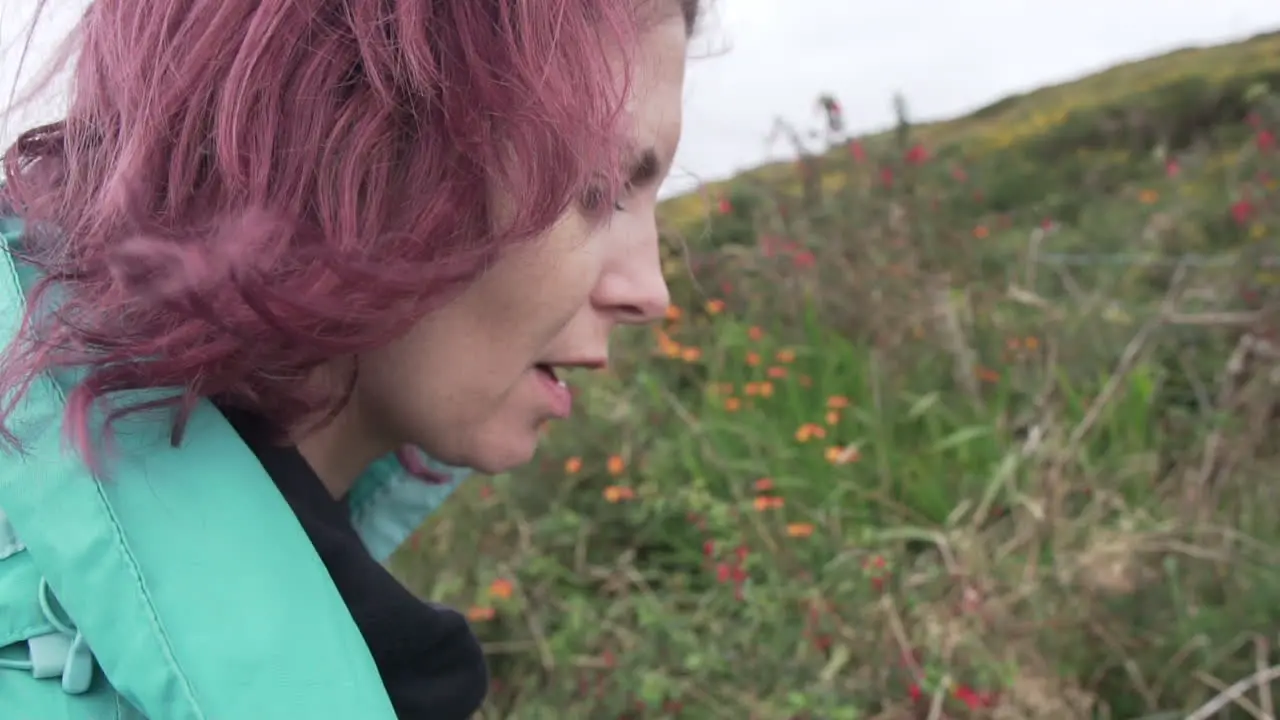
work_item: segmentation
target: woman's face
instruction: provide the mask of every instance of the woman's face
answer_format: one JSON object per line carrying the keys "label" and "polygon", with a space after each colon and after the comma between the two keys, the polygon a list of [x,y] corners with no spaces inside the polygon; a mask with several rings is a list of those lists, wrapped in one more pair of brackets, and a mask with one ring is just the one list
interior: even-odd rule
{"label": "woman's face", "polygon": [[502,472],[529,461],[536,450],[540,424],[570,414],[569,393],[546,372],[548,367],[562,376],[574,365],[600,369],[608,360],[609,336],[618,325],[650,322],[662,316],[670,299],[661,270],[655,216],[657,190],[670,165],[680,137],[687,37],[684,22],[677,16],[648,32],[636,57],[635,82],[627,113],[639,180],[617,208],[571,208],[541,239],[512,248],[453,302],[419,322],[403,339],[359,358],[359,376],[351,404],[335,424],[364,437],[366,445],[416,445],[438,460],[488,473]]}

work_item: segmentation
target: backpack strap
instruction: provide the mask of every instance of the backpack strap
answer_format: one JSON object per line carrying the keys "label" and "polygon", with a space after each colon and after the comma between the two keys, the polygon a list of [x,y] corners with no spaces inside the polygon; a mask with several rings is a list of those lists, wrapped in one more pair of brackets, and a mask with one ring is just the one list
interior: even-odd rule
{"label": "backpack strap", "polygon": [[[363,638],[299,523],[255,457],[217,410],[205,402],[194,412],[182,447],[169,446],[167,418],[149,413],[119,423],[107,481],[98,481],[61,439],[61,421],[70,379],[38,377],[9,421],[24,446],[22,455],[0,448],[0,504],[52,593],[112,686],[146,717],[166,720],[244,718],[265,720],[328,719],[395,720],[394,712]],[[0,247],[0,345],[16,335],[25,295],[12,255]],[[9,222],[0,227],[12,242],[18,229]]]}

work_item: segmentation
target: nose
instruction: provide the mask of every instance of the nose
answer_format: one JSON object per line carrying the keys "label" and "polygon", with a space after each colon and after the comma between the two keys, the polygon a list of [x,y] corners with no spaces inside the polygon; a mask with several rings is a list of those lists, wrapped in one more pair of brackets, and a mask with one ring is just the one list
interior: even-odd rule
{"label": "nose", "polygon": [[618,258],[611,269],[606,271],[597,287],[596,303],[617,322],[627,324],[643,324],[653,322],[663,318],[670,303],[670,293],[662,270],[656,228],[651,241],[640,244],[632,251]]}

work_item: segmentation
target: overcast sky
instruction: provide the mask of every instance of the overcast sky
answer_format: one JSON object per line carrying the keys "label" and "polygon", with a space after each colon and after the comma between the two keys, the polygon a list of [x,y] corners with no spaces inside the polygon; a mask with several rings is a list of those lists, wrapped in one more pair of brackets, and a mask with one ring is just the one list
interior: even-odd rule
{"label": "overcast sky", "polygon": [[[1113,64],[1189,45],[1220,42],[1280,28],[1280,0],[780,0],[713,0],[713,11],[696,47],[687,88],[686,131],[668,193],[785,155],[781,144],[768,156],[763,141],[779,115],[805,128],[816,124],[815,101],[820,92],[832,92],[841,100],[851,129],[877,129],[891,123],[891,96],[903,91],[918,118],[940,118],[973,109],[1007,94],[1078,76]],[[0,48],[6,49],[0,69],[0,99],[7,98],[14,76],[13,39],[35,0],[0,0]],[[74,20],[86,0],[52,0],[53,13],[41,24],[36,50],[38,61]],[[4,128],[3,141],[11,139],[14,128]]]}

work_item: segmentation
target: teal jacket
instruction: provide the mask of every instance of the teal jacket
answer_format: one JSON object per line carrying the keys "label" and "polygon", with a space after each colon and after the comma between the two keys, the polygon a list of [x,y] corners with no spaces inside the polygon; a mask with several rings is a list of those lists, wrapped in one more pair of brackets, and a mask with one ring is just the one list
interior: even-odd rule
{"label": "teal jacket", "polygon": [[[118,454],[112,458],[110,479],[99,482],[62,442],[61,420],[65,397],[75,377],[40,377],[10,422],[24,443],[24,455],[0,449],[0,717],[9,720],[395,720],[395,715],[365,642],[293,513],[253,454],[215,408],[207,404],[195,411],[182,446],[170,447],[167,424],[154,417],[127,419],[118,427]],[[373,556],[383,562],[465,477],[465,470],[436,466],[450,477],[443,485],[430,485],[409,477],[391,457],[377,463],[357,483],[350,502],[353,523]],[[7,252],[19,241],[20,225],[0,218],[0,346],[15,335],[32,275]]]}

